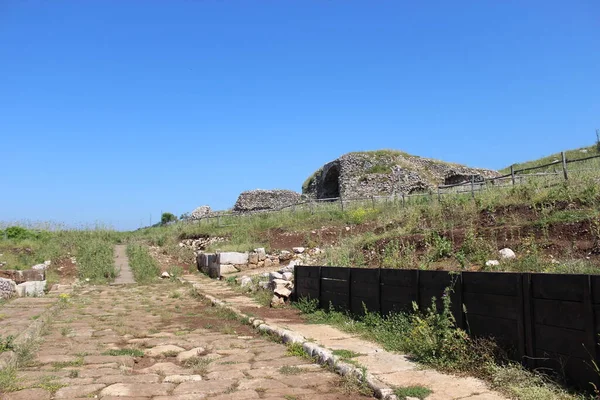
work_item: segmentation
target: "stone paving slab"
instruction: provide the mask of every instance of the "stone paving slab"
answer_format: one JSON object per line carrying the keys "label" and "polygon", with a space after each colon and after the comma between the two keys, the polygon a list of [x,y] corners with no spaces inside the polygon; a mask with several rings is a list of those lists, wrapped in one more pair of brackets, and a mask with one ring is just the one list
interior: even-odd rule
{"label": "stone paving slab", "polygon": [[[262,318],[268,324],[290,330],[321,346],[334,350],[350,350],[362,355],[353,359],[361,365],[367,368],[368,372],[385,384],[391,387],[399,387],[415,385],[425,386],[432,390],[432,394],[426,400],[466,399],[473,400],[506,400],[507,398],[498,392],[491,390],[485,382],[476,378],[451,375],[420,367],[402,354],[387,352],[377,344],[341,331],[331,326],[299,323],[280,318]],[[184,280],[193,284],[201,292],[226,301],[227,304],[239,309],[258,308],[263,307],[247,296],[241,296],[228,286],[225,282],[211,279],[203,275],[194,274],[183,276]]]}
{"label": "stone paving slab", "polygon": [[30,363],[16,370],[13,388],[0,395],[0,400],[95,398],[105,400],[122,400],[149,399],[178,400],[210,398],[220,400],[267,399],[306,400],[313,399],[356,400],[369,398],[345,390],[341,377],[303,358],[290,356],[285,346],[262,337],[250,327],[242,324],[220,307],[212,307],[210,302],[197,297],[188,286],[170,282],[163,282],[152,285],[86,286],[71,296],[66,306],[57,311]]}

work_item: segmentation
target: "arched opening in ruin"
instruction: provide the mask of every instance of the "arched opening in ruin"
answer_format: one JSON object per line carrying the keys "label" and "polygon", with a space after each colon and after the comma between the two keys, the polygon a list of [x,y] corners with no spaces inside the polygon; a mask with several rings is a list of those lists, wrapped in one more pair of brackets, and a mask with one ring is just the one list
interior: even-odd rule
{"label": "arched opening in ruin", "polygon": [[322,192],[320,198],[336,198],[340,197],[339,182],[339,168],[336,164],[328,169],[325,177],[322,184]]}

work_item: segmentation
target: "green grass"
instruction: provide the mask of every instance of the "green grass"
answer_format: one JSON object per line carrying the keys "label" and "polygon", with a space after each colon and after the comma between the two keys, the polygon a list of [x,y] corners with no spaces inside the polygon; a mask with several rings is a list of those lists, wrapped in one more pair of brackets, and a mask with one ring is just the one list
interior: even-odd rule
{"label": "green grass", "polygon": [[20,389],[18,385],[17,378],[17,369],[13,366],[8,366],[0,370],[0,393],[16,391]]}
{"label": "green grass", "polygon": [[78,272],[80,279],[84,280],[88,279],[94,283],[102,283],[111,282],[116,276],[117,272],[114,265],[113,242],[99,238],[94,238],[80,243],[77,254]]}
{"label": "green grass", "polygon": [[13,351],[15,348],[13,341],[14,343],[14,337],[9,335],[9,336],[4,337],[0,336],[0,353],[7,351]]}
{"label": "green grass", "polygon": [[137,283],[144,284],[152,282],[158,279],[160,275],[160,269],[155,259],[150,255],[146,246],[135,243],[127,245],[127,254],[129,259],[129,263]]}
{"label": "green grass", "polygon": [[[518,170],[526,168],[536,167],[554,162],[557,160],[562,161],[560,152],[548,156],[542,157],[538,159],[514,164],[514,169]],[[585,158],[591,156],[600,154],[596,145],[585,147],[566,151],[566,156],[567,160],[573,160]],[[574,169],[585,167],[586,168],[597,164],[598,160],[590,160],[589,165],[584,165],[588,162],[574,163],[568,165],[569,169],[573,168]],[[510,166],[499,171],[504,174],[510,173]],[[562,166],[560,162],[555,164],[558,169],[562,172]],[[555,167],[549,167],[544,170],[553,170]],[[535,172],[539,172],[543,170],[536,170]],[[585,154],[582,150],[586,150]]]}
{"label": "green grass", "polygon": [[143,350],[126,348],[127,349],[112,349],[107,351],[103,353],[103,355],[114,356],[126,356],[139,357],[143,357],[145,352],[141,351]]}
{"label": "green grass", "polygon": [[332,350],[332,354],[339,357],[343,359],[351,359],[359,356],[362,354],[348,350],[342,349]]}
{"label": "green grass", "polygon": [[100,226],[87,229],[69,229],[63,226],[47,224],[34,224],[25,222],[19,223],[21,229],[27,229],[24,234],[9,238],[1,233],[3,229],[11,225],[0,221],[0,261],[8,263],[3,269],[15,269],[19,270],[28,269],[32,266],[50,260],[53,264],[49,271],[53,271],[53,267],[59,260],[73,256],[80,258],[80,251],[88,242],[97,240],[104,242],[115,243],[122,234]]}
{"label": "green grass", "polygon": [[395,395],[397,396],[399,400],[403,400],[409,397],[417,398],[423,400],[433,392],[431,390],[423,386],[408,386],[406,387],[396,388],[394,391]]}
{"label": "green grass", "polygon": [[296,366],[281,366],[278,372],[284,375],[295,375],[300,374],[305,372],[305,370]]}
{"label": "green grass", "polygon": [[214,359],[209,357],[192,357],[183,363],[185,368],[188,368],[193,370],[195,374],[205,376],[208,372],[208,365],[214,361]]}
{"label": "green grass", "polygon": [[[533,400],[535,395],[542,394],[538,399],[559,400],[585,399],[585,395],[571,393],[542,375],[527,370],[505,358],[493,342],[487,340],[470,338],[465,331],[457,329],[450,311],[450,296],[445,296],[442,309],[430,308],[427,312],[403,313],[393,314],[383,317],[378,314],[368,312],[361,316],[352,317],[347,314],[333,310],[316,309],[316,301],[302,300],[299,304],[299,309],[310,312],[304,315],[308,323],[328,324],[349,333],[380,344],[385,350],[410,355],[412,359],[424,365],[446,372],[472,375],[487,380],[495,388],[512,398],[523,400]],[[338,350],[338,355],[357,356],[353,352],[346,353]],[[299,352],[301,348],[293,348],[292,353]]]}

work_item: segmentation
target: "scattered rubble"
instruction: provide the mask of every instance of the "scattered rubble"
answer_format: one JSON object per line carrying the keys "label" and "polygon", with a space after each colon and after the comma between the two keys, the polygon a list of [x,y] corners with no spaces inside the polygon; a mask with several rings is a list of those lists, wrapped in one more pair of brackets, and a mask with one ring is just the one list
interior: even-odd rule
{"label": "scattered rubble", "polygon": [[[237,276],[236,280],[237,284],[252,291],[261,289],[274,291],[271,303],[272,307],[280,306],[286,303],[293,292],[294,270],[297,265],[310,265],[315,261],[315,257],[323,253],[322,249],[316,248],[309,249],[303,247],[293,248],[293,252],[283,250],[274,254],[267,254],[264,248],[258,248],[251,252],[231,252],[209,253],[200,252],[197,257],[197,264],[199,270],[213,278],[221,279],[228,275],[234,275],[248,270],[248,275]],[[268,269],[273,267],[273,271],[261,273],[255,273],[252,277],[250,271],[254,269]]]}

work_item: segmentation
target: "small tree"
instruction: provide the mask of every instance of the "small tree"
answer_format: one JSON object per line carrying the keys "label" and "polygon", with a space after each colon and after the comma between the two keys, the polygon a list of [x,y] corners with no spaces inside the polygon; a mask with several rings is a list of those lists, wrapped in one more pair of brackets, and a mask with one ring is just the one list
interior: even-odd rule
{"label": "small tree", "polygon": [[166,212],[162,214],[161,219],[161,225],[166,225],[166,224],[177,220],[177,218],[174,214],[167,212]]}

